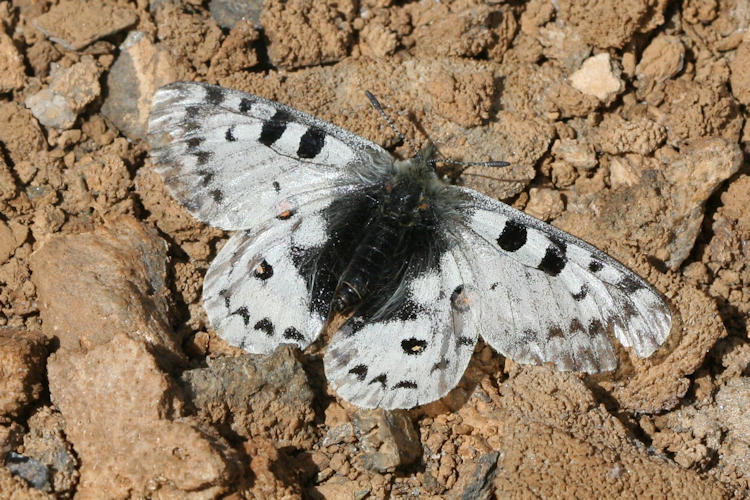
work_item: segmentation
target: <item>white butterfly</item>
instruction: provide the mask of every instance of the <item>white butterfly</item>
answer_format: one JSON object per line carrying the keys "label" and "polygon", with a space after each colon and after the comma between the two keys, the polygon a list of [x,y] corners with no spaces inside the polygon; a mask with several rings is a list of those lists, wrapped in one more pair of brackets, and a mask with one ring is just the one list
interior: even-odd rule
{"label": "white butterfly", "polygon": [[313,342],[333,314],[349,317],[333,336],[324,358],[326,377],[340,396],[361,407],[407,408],[437,400],[456,386],[466,368],[479,335],[498,352],[522,364],[554,363],[558,369],[593,373],[615,369],[617,361],[610,339],[612,335],[642,358],[650,356],[667,338],[672,324],[668,305],[645,281],[612,258],[583,241],[473,190],[443,183],[435,173],[431,147],[410,159],[400,161],[372,142],[305,113],[253,95],[204,84],[175,82],[156,91],[148,127],[153,159],[171,194],[201,222],[236,232],[217,255],[204,278],[203,300],[211,325],[229,343],[254,353],[270,353],[281,343],[293,343],[304,349]]}

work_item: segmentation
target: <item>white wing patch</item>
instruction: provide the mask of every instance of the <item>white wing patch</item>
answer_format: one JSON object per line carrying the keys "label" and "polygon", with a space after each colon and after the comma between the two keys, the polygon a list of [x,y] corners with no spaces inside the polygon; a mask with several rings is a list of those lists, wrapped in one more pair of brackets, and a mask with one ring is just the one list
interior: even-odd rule
{"label": "white wing patch", "polygon": [[469,192],[477,206],[468,225],[458,229],[462,248],[473,269],[481,295],[481,336],[495,349],[518,362],[532,364],[552,362],[560,369],[594,373],[615,369],[617,361],[609,336],[610,330],[624,346],[633,348],[639,357],[648,357],[664,342],[671,328],[671,313],[662,298],[642,279],[606,254],[572,236],[499,202],[474,192]]}
{"label": "white wing patch", "polygon": [[470,285],[463,285],[472,281],[467,263],[450,253],[445,253],[440,261],[440,273],[422,275],[412,281],[409,294],[394,318],[387,321],[363,322],[361,318],[353,317],[334,335],[324,358],[326,377],[339,395],[361,407],[370,408],[380,407],[385,409],[408,408],[433,401],[445,395],[458,384],[472,355],[478,336],[476,325],[479,319],[475,293]]}

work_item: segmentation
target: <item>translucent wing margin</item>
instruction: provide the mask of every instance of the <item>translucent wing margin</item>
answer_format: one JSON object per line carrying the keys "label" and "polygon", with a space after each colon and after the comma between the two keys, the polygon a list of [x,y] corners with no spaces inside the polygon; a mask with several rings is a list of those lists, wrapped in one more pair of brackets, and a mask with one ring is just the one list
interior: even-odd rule
{"label": "translucent wing margin", "polygon": [[624,346],[631,347],[639,357],[649,357],[666,339],[671,329],[671,315],[667,303],[648,283],[614,259],[589,244],[502,203],[473,191],[458,188],[472,198],[473,209],[469,220],[459,227],[455,236],[477,279],[481,308],[480,335],[496,350],[520,363],[535,364],[551,362],[559,369],[594,373],[615,369],[617,361],[609,336],[610,329]]}
{"label": "translucent wing margin", "polygon": [[377,176],[392,163],[392,156],[376,144],[326,122],[283,105],[250,94],[201,83],[178,82],[161,87],[153,96],[148,135],[157,172],[163,176],[169,192],[199,220],[227,230],[256,230],[269,220],[286,217],[301,210],[313,212],[327,205],[336,195]]}
{"label": "translucent wing margin", "polygon": [[473,278],[462,256],[446,253],[441,258],[439,270],[424,273],[407,281],[409,289],[405,299],[390,320],[366,322],[354,315],[333,337],[324,358],[326,376],[332,386],[341,397],[361,407],[370,408],[381,407],[386,409],[409,408],[439,399],[455,387],[460,380],[472,355],[478,334],[476,326],[479,316],[476,306],[476,294],[470,284]]}

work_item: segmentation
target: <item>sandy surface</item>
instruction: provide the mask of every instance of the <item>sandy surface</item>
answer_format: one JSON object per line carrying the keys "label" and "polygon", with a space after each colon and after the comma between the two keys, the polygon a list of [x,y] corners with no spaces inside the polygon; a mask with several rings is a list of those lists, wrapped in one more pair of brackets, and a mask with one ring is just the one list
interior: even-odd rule
{"label": "sandy surface", "polygon": [[[0,1],[0,459],[0,496],[4,498],[382,498],[605,497],[740,498],[750,495],[750,348],[747,320],[750,312],[750,126],[750,7],[745,0],[669,0],[484,2],[291,1],[16,1]],[[324,380],[321,349],[301,353],[287,346],[266,358],[229,349],[208,327],[199,297],[204,273],[228,234],[197,223],[167,195],[151,164],[143,137],[151,96],[158,86],[179,79],[205,81],[256,93],[312,113],[380,143],[405,157],[411,154],[368,103],[362,91],[369,89],[385,104],[397,126],[416,144],[431,138],[449,158],[469,160],[508,160],[512,166],[443,173],[449,178],[503,200],[597,245],[641,274],[669,299],[675,324],[666,344],[647,361],[620,347],[618,370],[593,377],[517,365],[480,343],[462,383],[443,400],[409,411],[362,411],[336,398]]]}

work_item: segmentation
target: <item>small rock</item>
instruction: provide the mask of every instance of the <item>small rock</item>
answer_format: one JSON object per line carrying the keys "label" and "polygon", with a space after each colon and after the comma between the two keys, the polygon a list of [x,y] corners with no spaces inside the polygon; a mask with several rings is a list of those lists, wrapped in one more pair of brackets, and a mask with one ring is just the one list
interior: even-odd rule
{"label": "small rock", "polygon": [[3,31],[0,22],[0,93],[8,92],[23,87],[25,80],[25,69],[23,59],[14,44],[12,39]]}
{"label": "small rock", "polygon": [[743,439],[750,445],[750,418],[748,418],[747,410],[750,406],[750,377],[738,377],[728,381],[726,385],[720,388],[716,395],[715,399],[720,413],[721,422],[735,438]]}
{"label": "small rock", "polygon": [[209,9],[212,17],[222,28],[231,29],[239,22],[244,20],[255,26],[259,24],[261,14],[265,4],[265,0],[211,0],[209,3]]}
{"label": "small rock", "polygon": [[23,439],[23,449],[25,455],[39,461],[46,466],[50,474],[50,482],[55,493],[62,496],[69,495],[74,491],[79,479],[78,467],[79,463],[70,443],[66,440],[64,432],[65,423],[61,414],[55,411],[50,407],[45,406],[36,411],[28,420],[28,432]]}
{"label": "small rock", "polygon": [[496,451],[484,455],[479,458],[476,463],[468,462],[459,467],[458,475],[458,479],[447,496],[450,499],[473,500],[488,500],[494,497],[493,494],[494,491],[493,482],[497,473],[498,461],[500,453]]}
{"label": "small rock", "polygon": [[222,43],[220,48],[216,54],[211,60],[211,65],[209,71],[209,78],[214,79],[228,76],[232,74],[255,66],[259,61],[257,53],[254,47],[254,43],[260,38],[259,32],[255,29],[250,21],[246,20],[242,20],[236,23],[226,38]]}
{"label": "small rock", "polygon": [[105,2],[101,0],[86,1],[82,0],[68,0],[60,3],[52,8],[46,13],[34,19],[31,23],[51,40],[70,50],[79,50],[93,42],[122,30],[136,23],[138,15],[131,9],[112,5],[112,2]]}
{"label": "small rock", "polygon": [[393,472],[396,468],[412,464],[422,456],[422,446],[417,432],[407,412],[401,411],[387,411],[380,409],[374,410],[359,410],[354,414],[353,423],[361,447],[364,452],[361,458],[363,466],[369,470],[377,472]]}
{"label": "small rock", "polygon": [[670,79],[683,70],[685,55],[685,49],[679,37],[661,34],[654,38],[651,42],[645,49],[635,70],[639,86],[644,86],[651,82],[658,83]]}
{"label": "small rock", "polygon": [[557,158],[564,161],[578,169],[587,170],[594,168],[598,165],[596,154],[593,147],[587,143],[572,139],[557,139],[552,146],[552,154]]}
{"label": "small rock", "polygon": [[298,355],[299,351],[290,345],[280,346],[271,356],[245,354],[234,357],[207,358],[207,368],[199,368],[183,372],[181,380],[189,399],[202,415],[213,423],[230,426],[233,432],[244,437],[263,437],[275,441],[278,446],[308,447],[312,445],[312,429],[306,428],[313,422],[315,415],[313,404],[314,395]]}
{"label": "small rock", "polygon": [[531,188],[529,191],[529,200],[525,208],[525,212],[532,216],[544,221],[548,221],[561,215],[564,210],[564,204],[560,192],[554,189],[542,188]]}
{"label": "small rock", "polygon": [[177,363],[185,358],[169,324],[167,302],[168,290],[166,284],[166,244],[152,229],[142,225],[130,216],[112,220],[112,230],[102,228],[86,233],[62,235],[48,240],[31,258],[32,278],[37,289],[43,329],[47,334],[58,338],[62,348],[74,350],[87,349],[110,342],[113,337],[124,332],[143,339],[159,350],[163,359],[170,358]]}
{"label": "small rock", "polygon": [[646,118],[636,118],[632,120],[627,120],[616,114],[607,114],[595,132],[596,150],[615,155],[631,152],[646,156],[651,154],[665,141],[667,133],[664,127]]}
{"label": "small rock", "polygon": [[66,437],[72,443],[81,462],[80,480],[75,493],[82,498],[98,498],[103,491],[113,498],[138,497],[161,497],[184,498],[189,494],[212,499],[227,491],[236,478],[238,458],[226,442],[207,427],[202,427],[196,419],[180,416],[183,405],[177,389],[159,366],[156,359],[143,340],[121,333],[111,337],[111,342],[94,346],[86,352],[62,348],[51,356],[48,365],[49,390],[52,401],[64,416]]}
{"label": "small rock", "polygon": [[623,81],[620,77],[620,71],[616,69],[608,53],[602,53],[585,60],[578,71],[569,76],[569,80],[572,86],[576,89],[585,94],[594,96],[603,102],[608,102],[615,98],[618,94],[624,90],[625,86]]}
{"label": "small rock", "polygon": [[98,97],[101,91],[99,80],[102,70],[92,56],[84,56],[81,61],[68,68],[65,68],[53,63],[51,67],[51,82],[48,87],[26,98],[25,104],[32,112],[39,122],[48,127],[60,129],[68,129],[73,126],[78,115],[88,104]]}
{"label": "small rock", "polygon": [[47,150],[47,143],[44,135],[35,118],[29,110],[13,102],[4,102],[0,103],[0,141],[10,157],[11,162],[18,168],[18,164],[33,158],[38,152]]}
{"label": "small rock", "polygon": [[150,41],[146,33],[135,31],[130,33],[120,47],[120,53],[108,73],[107,78],[108,93],[101,108],[102,114],[108,119],[129,139],[143,139],[146,133],[148,116],[153,94],[157,88],[178,79],[178,74],[168,51],[160,49]]}
{"label": "small rock", "polygon": [[20,329],[2,328],[0,332],[0,371],[2,375],[0,379],[0,421],[4,421],[8,417],[18,416],[25,408],[39,398],[43,390],[44,365],[47,357],[47,340],[43,335]]}
{"label": "small rock", "polygon": [[[309,0],[297,0],[289,2],[269,0],[261,16],[261,23],[269,40],[268,53],[271,62],[276,66],[289,69],[338,61],[347,56],[353,39],[353,31],[347,19],[348,14],[337,10],[336,4]],[[344,8],[348,4],[337,4]],[[295,36],[288,36],[292,31]]]}
{"label": "small rock", "polygon": [[683,151],[679,159],[670,163],[665,170],[665,176],[672,186],[671,199],[674,208],[666,214],[665,227],[672,228],[673,234],[668,246],[668,258],[665,262],[670,269],[677,269],[691,252],[701,228],[705,210],[704,206],[707,200],[720,185],[737,172],[742,164],[743,155],[739,145],[720,138],[711,138],[695,142]]}
{"label": "small rock", "polygon": [[735,56],[730,65],[731,74],[730,81],[732,93],[738,101],[746,106],[750,106],[750,71],[747,70],[750,68],[750,40],[746,40],[737,47]]}
{"label": "small rock", "polygon": [[5,459],[5,464],[12,474],[21,477],[29,483],[35,489],[49,492],[52,488],[50,482],[49,471],[46,465],[35,459],[13,452],[9,452]]}

